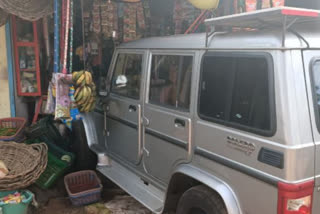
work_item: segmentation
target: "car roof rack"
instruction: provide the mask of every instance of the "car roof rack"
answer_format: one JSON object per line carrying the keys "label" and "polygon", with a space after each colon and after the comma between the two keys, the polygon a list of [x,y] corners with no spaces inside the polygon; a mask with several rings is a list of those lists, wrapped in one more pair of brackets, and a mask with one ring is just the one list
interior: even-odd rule
{"label": "car roof rack", "polygon": [[242,29],[260,29],[269,26],[281,26],[283,31],[282,32],[282,47],[285,47],[286,33],[289,30],[305,42],[309,46],[308,42],[299,34],[291,29],[290,28],[293,24],[302,23],[309,21],[320,20],[320,11],[300,8],[288,7],[278,7],[272,8],[259,10],[251,12],[244,13],[231,15],[208,19],[205,20],[206,28],[206,47],[208,47],[210,38],[219,33],[215,31],[217,27],[244,28]]}

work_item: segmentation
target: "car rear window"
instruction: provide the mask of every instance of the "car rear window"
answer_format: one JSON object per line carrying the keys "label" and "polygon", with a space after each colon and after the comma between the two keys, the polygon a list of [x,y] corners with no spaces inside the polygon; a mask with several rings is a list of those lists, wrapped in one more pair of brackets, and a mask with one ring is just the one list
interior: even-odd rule
{"label": "car rear window", "polygon": [[149,102],[158,105],[170,108],[177,109],[184,111],[188,111],[190,106],[191,82],[192,71],[193,63],[193,56],[171,55],[152,55],[152,62],[149,93]]}
{"label": "car rear window", "polygon": [[257,53],[257,54],[225,54],[208,53],[203,57],[200,85],[199,108],[199,115],[202,119],[263,135],[269,136],[274,134],[275,128],[274,114],[273,77],[273,65],[271,55]]}
{"label": "car rear window", "polygon": [[317,124],[318,129],[320,132],[320,59],[315,61],[314,61],[312,65],[312,74],[311,74],[313,81],[313,92],[314,96],[315,112]]}

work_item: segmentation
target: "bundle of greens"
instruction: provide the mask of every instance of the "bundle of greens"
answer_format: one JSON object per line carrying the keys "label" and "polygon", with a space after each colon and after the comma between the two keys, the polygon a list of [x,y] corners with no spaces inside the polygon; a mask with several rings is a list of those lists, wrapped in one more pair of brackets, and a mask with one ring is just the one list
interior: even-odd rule
{"label": "bundle of greens", "polygon": [[16,134],[17,133],[17,129],[15,128],[0,128],[0,136],[12,136]]}

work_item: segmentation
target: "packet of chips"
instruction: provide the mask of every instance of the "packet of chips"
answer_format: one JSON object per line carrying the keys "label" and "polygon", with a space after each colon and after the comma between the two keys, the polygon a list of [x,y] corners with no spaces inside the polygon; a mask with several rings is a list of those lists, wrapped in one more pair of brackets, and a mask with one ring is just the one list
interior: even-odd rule
{"label": "packet of chips", "polygon": [[2,161],[0,161],[0,179],[5,177],[9,172],[9,171],[6,166],[4,162]]}

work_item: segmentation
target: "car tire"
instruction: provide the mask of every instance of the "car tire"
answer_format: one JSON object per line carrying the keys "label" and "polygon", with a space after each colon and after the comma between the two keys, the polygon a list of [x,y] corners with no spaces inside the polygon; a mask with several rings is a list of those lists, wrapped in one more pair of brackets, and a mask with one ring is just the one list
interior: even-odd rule
{"label": "car tire", "polygon": [[178,203],[178,206],[176,214],[227,214],[227,211],[224,203],[218,194],[207,187],[203,185],[199,185],[191,188],[184,193],[180,199]]}

